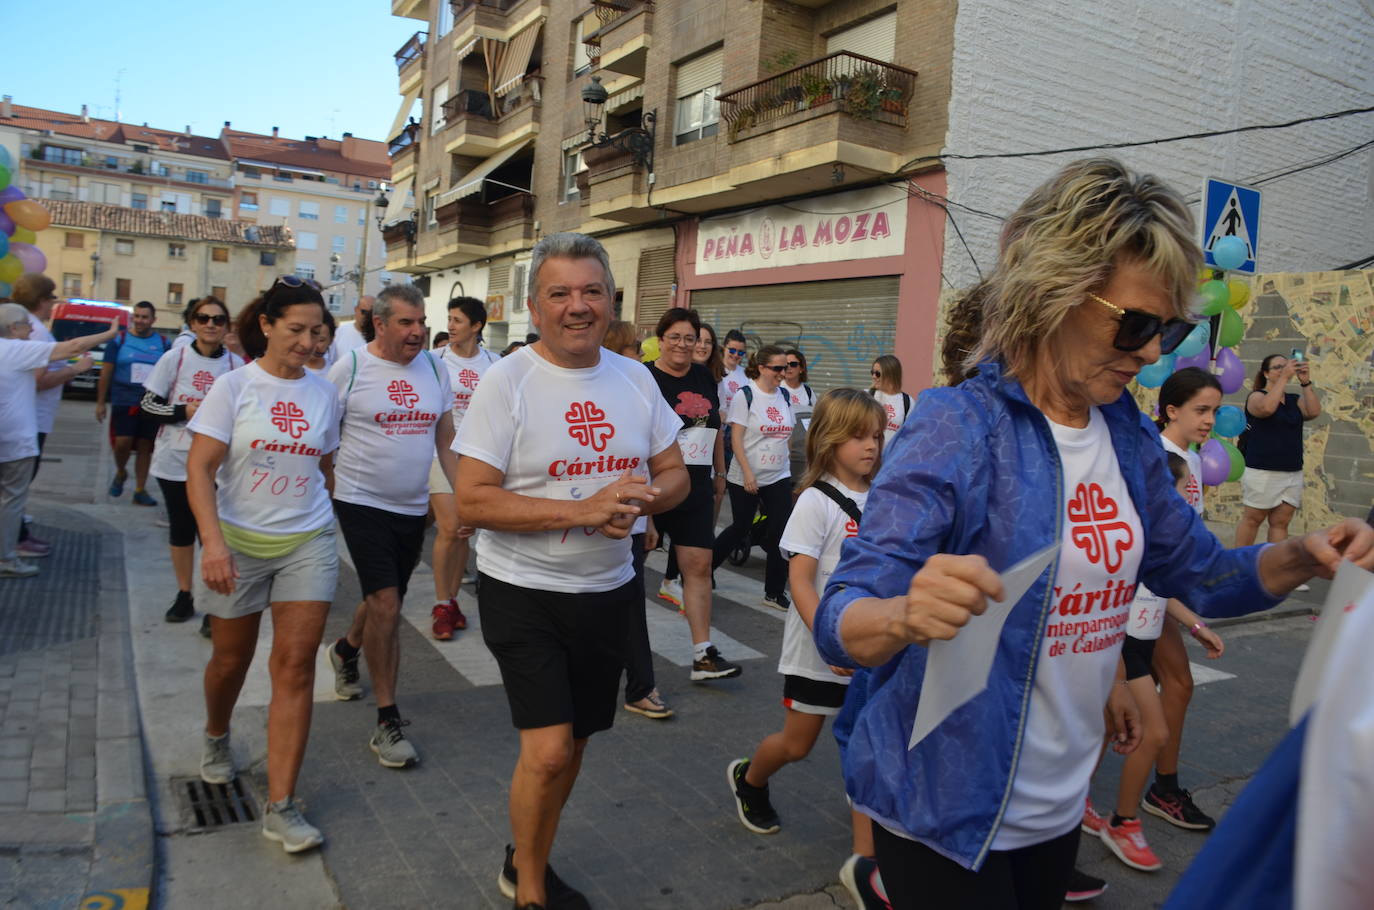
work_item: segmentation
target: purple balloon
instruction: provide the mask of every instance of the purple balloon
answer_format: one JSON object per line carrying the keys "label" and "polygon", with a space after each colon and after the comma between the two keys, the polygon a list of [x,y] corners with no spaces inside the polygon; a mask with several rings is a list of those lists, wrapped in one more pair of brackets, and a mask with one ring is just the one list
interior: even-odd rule
{"label": "purple balloon", "polygon": [[16,186],[12,185],[0,191],[0,208],[9,203],[27,198],[25,193]]}
{"label": "purple balloon", "polygon": [[1232,394],[1240,390],[1245,378],[1245,369],[1241,360],[1232,348],[1222,348],[1217,351],[1215,373],[1221,385],[1224,394]]}
{"label": "purple balloon", "polygon": [[1202,467],[1201,475],[1203,484],[1209,486],[1218,486],[1226,480],[1230,472],[1230,461],[1229,456],[1219,440],[1210,437],[1200,448],[1200,455]]}
{"label": "purple balloon", "polygon": [[12,236],[17,226],[13,220],[0,208],[0,232],[7,236]]}
{"label": "purple balloon", "polygon": [[1175,371],[1189,367],[1195,367],[1207,370],[1210,366],[1210,351],[1206,345],[1199,352],[1190,357],[1176,357],[1174,364]]}
{"label": "purple balloon", "polygon": [[22,263],[25,273],[42,273],[46,268],[47,262],[45,254],[34,245],[16,242],[10,244],[9,251]]}

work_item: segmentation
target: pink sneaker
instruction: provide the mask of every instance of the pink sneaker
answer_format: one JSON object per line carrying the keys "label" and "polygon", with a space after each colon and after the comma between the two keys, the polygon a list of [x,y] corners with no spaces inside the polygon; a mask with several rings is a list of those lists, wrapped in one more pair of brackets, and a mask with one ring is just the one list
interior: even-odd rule
{"label": "pink sneaker", "polygon": [[1107,821],[1099,835],[1108,848],[1127,866],[1142,871],[1155,871],[1162,868],[1162,862],[1149,846],[1144,836],[1140,820],[1136,818],[1123,819],[1121,826],[1113,826]]}
{"label": "pink sneaker", "polygon": [[1082,832],[1094,836],[1100,836],[1101,832],[1106,825],[1106,820],[1094,808],[1089,797],[1085,802],[1085,809],[1081,825]]}

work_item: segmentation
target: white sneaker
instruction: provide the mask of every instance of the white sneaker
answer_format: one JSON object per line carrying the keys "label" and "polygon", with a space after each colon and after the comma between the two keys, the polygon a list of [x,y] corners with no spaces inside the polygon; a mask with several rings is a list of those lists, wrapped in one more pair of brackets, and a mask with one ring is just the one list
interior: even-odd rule
{"label": "white sneaker", "polygon": [[669,579],[665,578],[661,584],[658,594],[659,598],[669,602],[680,607],[682,604],[683,593],[680,579]]}
{"label": "white sneaker", "polygon": [[477,580],[476,574],[471,572],[465,572],[461,580],[460,585],[464,586],[475,585]]}
{"label": "white sneaker", "polygon": [[1301,584],[1292,590],[1295,593],[1303,593],[1311,591],[1311,587],[1306,584]]}
{"label": "white sneaker", "polygon": [[236,771],[230,745],[230,735],[227,733],[219,737],[204,736],[204,745],[200,773],[202,780],[211,784],[227,784],[233,781],[236,775]]}
{"label": "white sneaker", "polygon": [[0,560],[0,577],[23,578],[32,577],[40,573],[37,565],[19,558],[8,560]]}
{"label": "white sneaker", "polygon": [[264,837],[282,844],[286,853],[296,853],[321,845],[324,839],[320,830],[308,822],[302,814],[293,797],[289,797],[281,802],[268,804],[264,817],[262,831]]}

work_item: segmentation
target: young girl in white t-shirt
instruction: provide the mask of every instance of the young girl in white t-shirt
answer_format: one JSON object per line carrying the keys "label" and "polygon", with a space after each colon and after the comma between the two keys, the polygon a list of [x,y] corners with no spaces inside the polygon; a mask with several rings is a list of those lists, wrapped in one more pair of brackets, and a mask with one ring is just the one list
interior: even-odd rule
{"label": "young girl in white t-shirt", "polygon": [[[858,534],[858,523],[871,481],[879,468],[886,416],[881,405],[863,391],[840,388],[826,393],[817,403],[806,444],[809,467],[800,484],[801,491],[782,536],[780,547],[789,557],[789,577],[793,599],[787,615],[779,671],[784,675],[783,704],[786,708],[783,729],[763,739],[751,759],[735,759],[727,770],[740,821],[753,833],[777,833],[781,824],[769,801],[768,779],[786,764],[804,759],[814,746],[827,717],[836,714],[843,703],[852,671],[833,668],[822,659],[813,642],[811,627],[822,590],[838,562],[843,542]],[[871,825],[867,817],[853,812],[853,853],[841,869],[841,878],[860,908],[872,906],[882,892],[876,866]]]}

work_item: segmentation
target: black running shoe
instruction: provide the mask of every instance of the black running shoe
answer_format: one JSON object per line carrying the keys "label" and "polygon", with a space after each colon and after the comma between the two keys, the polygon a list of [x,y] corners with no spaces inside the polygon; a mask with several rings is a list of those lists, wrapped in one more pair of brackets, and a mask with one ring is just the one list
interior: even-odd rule
{"label": "black running shoe", "polygon": [[194,604],[193,595],[188,591],[179,591],[172,606],[165,612],[165,621],[172,623],[182,623],[194,617]]}
{"label": "black running shoe", "polygon": [[210,623],[210,618],[208,614],[203,616],[199,634],[206,639],[211,639],[212,635],[212,631]]}
{"label": "black running shoe", "polygon": [[[546,864],[545,875],[545,886],[546,896],[544,905],[532,903],[521,906],[517,905],[519,910],[531,907],[550,910],[591,910],[591,906],[583,894],[574,889],[559,878],[550,864]],[[507,844],[502,869],[498,877],[498,886],[502,894],[510,900],[515,901],[517,881],[517,871],[513,863],[514,847]]]}
{"label": "black running shoe", "polygon": [[1099,896],[1107,890],[1107,883],[1102,879],[1087,874],[1075,867],[1071,874],[1064,898],[1064,902],[1081,902],[1090,900]]}
{"label": "black running shoe", "polygon": [[1198,808],[1192,800],[1189,791],[1181,788],[1173,791],[1160,790],[1157,783],[1152,783],[1142,801],[1142,809],[1161,818],[1178,827],[1190,830],[1210,831],[1215,827],[1216,821]]}
{"label": "black running shoe", "polygon": [[727,775],[737,808],[737,813],[743,825],[750,831],[760,834],[774,834],[780,830],[780,819],[771,805],[767,786],[760,788],[749,785],[745,779],[750,759],[736,759],[727,767]]}

